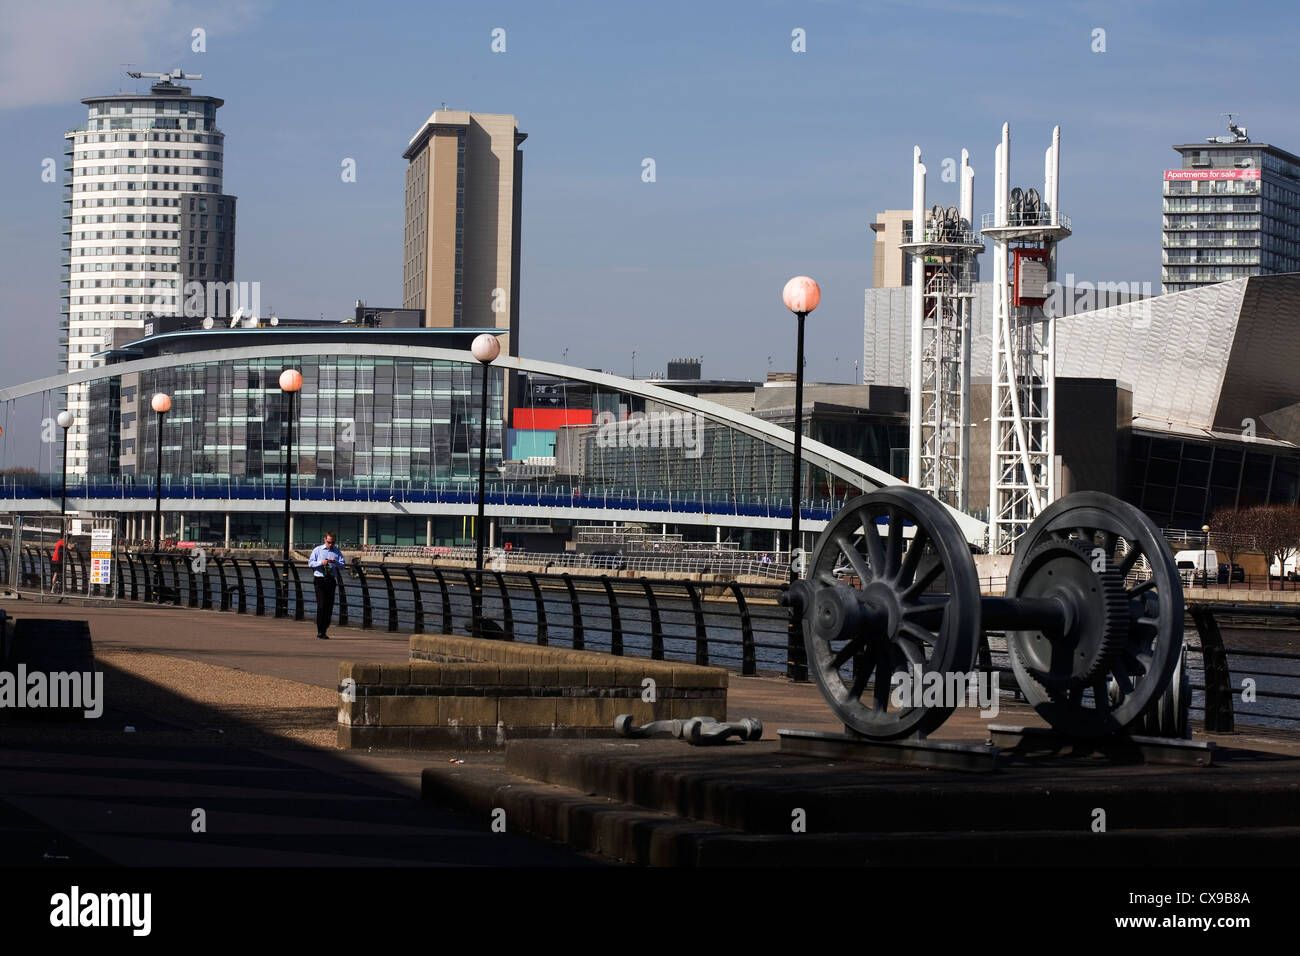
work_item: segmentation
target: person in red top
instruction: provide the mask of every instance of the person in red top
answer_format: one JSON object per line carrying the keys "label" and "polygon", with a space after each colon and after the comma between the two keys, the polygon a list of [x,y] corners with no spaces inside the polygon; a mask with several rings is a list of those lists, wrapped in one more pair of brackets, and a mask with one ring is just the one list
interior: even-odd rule
{"label": "person in red top", "polygon": [[63,564],[66,551],[65,539],[61,536],[55,545],[51,559],[51,591],[61,591],[63,584]]}

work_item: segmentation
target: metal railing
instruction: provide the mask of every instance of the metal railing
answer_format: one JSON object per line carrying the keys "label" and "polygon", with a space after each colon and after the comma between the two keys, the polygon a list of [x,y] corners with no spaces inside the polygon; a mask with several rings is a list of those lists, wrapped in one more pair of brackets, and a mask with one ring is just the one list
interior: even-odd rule
{"label": "metal railing", "polygon": [[[793,680],[807,680],[807,662],[801,629],[778,601],[784,584],[658,579],[620,575],[485,569],[481,575],[472,567],[378,563],[353,560],[338,588],[332,623],[398,632],[462,634],[725,667],[743,674],[780,673]],[[1280,647],[1227,647],[1220,629],[1259,619],[1300,622],[1300,607],[1219,602],[1188,605],[1200,642],[1189,642],[1193,713],[1202,712],[1207,732],[1230,733],[1238,716],[1256,724],[1292,726],[1300,721],[1300,653]],[[243,556],[205,557],[179,552],[121,551],[114,557],[116,599],[305,621],[316,617],[312,570],[296,562]],[[993,631],[980,647],[979,668],[1000,674],[1004,696],[1016,694],[1016,685],[1002,635]],[[24,547],[17,559],[24,574],[49,579],[49,549]],[[1236,705],[1234,679],[1253,681],[1253,696]],[[13,559],[8,544],[0,543],[0,575],[7,575]],[[997,592],[1002,580],[980,581],[985,591]]]}
{"label": "metal railing", "polygon": [[1071,229],[1071,222],[1068,216],[1061,214],[1056,215],[1056,224],[1052,223],[1052,212],[1045,210],[1041,210],[1034,213],[1021,213],[1009,212],[1006,223],[999,225],[997,221],[997,214],[993,212],[984,213],[981,218],[981,229],[1026,227],[1027,228],[1046,228],[1056,225],[1067,229]]}
{"label": "metal railing", "polygon": [[[485,570],[480,574],[471,567],[452,568],[352,561],[339,585],[331,622],[390,631],[461,633],[495,638],[726,667],[748,676],[765,670],[805,681],[807,672],[801,632],[792,625],[790,611],[776,603],[783,585],[558,573]],[[117,599],[298,620],[315,619],[316,607],[311,568],[293,561],[239,556],[202,557],[181,552],[123,551],[116,555]],[[48,567],[48,553],[22,556],[36,568]],[[0,544],[0,566],[9,566],[8,546]]]}
{"label": "metal railing", "polygon": [[[1188,645],[1189,649],[1199,652],[1203,663],[1203,684],[1191,686],[1204,694],[1204,719],[1206,732],[1229,733],[1234,732],[1236,716],[1295,723],[1300,722],[1300,713],[1284,713],[1278,705],[1266,713],[1259,710],[1236,710],[1235,700],[1239,689],[1233,683],[1229,653],[1243,664],[1237,675],[1243,679],[1242,703],[1279,702],[1290,705],[1292,710],[1300,710],[1300,687],[1295,682],[1300,679],[1300,666],[1287,670],[1261,669],[1277,662],[1292,663],[1300,662],[1300,654],[1291,651],[1238,648],[1227,649],[1219,624],[1259,618],[1300,621],[1300,605],[1291,607],[1225,603],[1193,603],[1188,609],[1199,635],[1200,646]],[[1285,690],[1273,685],[1274,681],[1286,681],[1292,689]],[[1251,681],[1249,698],[1245,693],[1244,678]]]}
{"label": "metal railing", "polygon": [[[621,554],[578,552],[537,552],[496,548],[485,554],[485,566],[499,570],[524,567],[549,569],[560,568],[616,572],[627,571],[761,577],[779,581],[788,579],[788,558],[768,552],[768,561],[763,561],[764,552],[745,552],[720,549],[702,548],[679,552],[656,553],[636,552]],[[424,547],[367,545],[361,549],[363,554],[402,558],[423,557],[438,561],[475,563],[477,549],[466,546],[432,546]]]}

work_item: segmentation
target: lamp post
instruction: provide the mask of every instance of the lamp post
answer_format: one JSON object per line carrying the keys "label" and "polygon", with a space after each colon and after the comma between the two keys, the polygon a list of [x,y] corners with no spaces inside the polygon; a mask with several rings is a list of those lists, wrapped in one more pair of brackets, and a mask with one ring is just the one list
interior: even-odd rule
{"label": "lamp post", "polygon": [[151,407],[157,414],[156,484],[154,534],[153,549],[156,554],[160,548],[161,522],[161,454],[164,416],[171,409],[172,401],[168,394],[160,392],[153,395],[151,402]]}
{"label": "lamp post", "polygon": [[[1210,529],[1210,525],[1206,524],[1202,526],[1203,538],[1203,558],[1204,572],[1203,587],[1209,588],[1208,544],[1208,536]],[[1231,579],[1231,568],[1229,568],[1229,579]],[[1217,583],[1217,566],[1216,568],[1216,585]]]}
{"label": "lamp post", "polygon": [[287,444],[285,466],[284,537],[283,558],[287,565],[290,559],[290,530],[291,524],[290,497],[291,481],[293,470],[293,396],[302,388],[303,380],[301,372],[295,369],[284,369],[279,378],[279,386],[286,395],[287,407],[286,412]]}
{"label": "lamp post", "polygon": [[476,583],[473,606],[473,636],[481,636],[482,589],[482,578],[484,547],[484,538],[486,461],[488,393],[488,370],[490,365],[500,354],[500,341],[494,334],[484,333],[476,337],[471,344],[471,352],[482,368],[480,418],[480,432],[479,477],[476,532]]}
{"label": "lamp post", "polygon": [[820,288],[814,280],[805,276],[796,276],[788,281],[783,290],[783,301],[787,308],[796,315],[798,328],[797,335],[796,378],[794,413],[794,442],[792,475],[792,506],[789,577],[792,582],[800,576],[795,565],[795,552],[798,547],[800,527],[802,445],[802,410],[805,322],[807,314],[816,308],[820,300]]}
{"label": "lamp post", "polygon": [[63,446],[61,492],[61,501],[60,516],[66,515],[66,482],[67,434],[75,419],[70,411],[64,410],[57,415],[56,422],[63,431]]}

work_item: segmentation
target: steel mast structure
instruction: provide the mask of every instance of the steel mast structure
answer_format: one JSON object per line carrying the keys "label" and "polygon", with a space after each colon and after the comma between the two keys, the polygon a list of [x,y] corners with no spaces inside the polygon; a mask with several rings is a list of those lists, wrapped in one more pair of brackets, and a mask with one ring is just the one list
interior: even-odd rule
{"label": "steel mast structure", "polygon": [[1044,191],[1009,187],[1009,125],[1003,124],[1001,142],[995,150],[995,185],[994,212],[984,215],[982,233],[993,241],[994,265],[993,288],[992,385],[990,412],[990,473],[989,552],[1009,552],[1034,519],[1057,497],[1058,487],[1055,463],[1054,420],[1056,411],[1054,355],[1055,327],[1052,315],[1044,309],[1056,278],[1056,243],[1070,235],[1069,221],[1058,210],[1060,128],[1055,126],[1045,157]]}
{"label": "steel mast structure", "polygon": [[911,256],[911,328],[909,482],[955,509],[967,511],[969,492],[971,310],[977,257],[985,242],[972,228],[973,180],[968,151],[963,148],[960,172],[960,207],[936,205],[926,210],[926,171],[919,146],[914,148],[913,218],[909,233],[905,230],[901,247]]}

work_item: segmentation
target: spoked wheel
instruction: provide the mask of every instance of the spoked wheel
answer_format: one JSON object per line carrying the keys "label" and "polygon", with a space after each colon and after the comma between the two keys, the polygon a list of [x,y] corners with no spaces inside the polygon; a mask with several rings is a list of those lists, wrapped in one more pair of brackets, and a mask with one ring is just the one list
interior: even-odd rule
{"label": "spoked wheel", "polygon": [[934,731],[951,714],[953,707],[914,706],[911,693],[898,705],[890,698],[894,674],[906,673],[913,683],[928,672],[972,671],[980,632],[980,595],[974,562],[960,528],[939,502],[917,489],[900,486],[875,491],[846,503],[820,537],[808,574],[804,620],[805,643],[813,676],[833,711],[849,730],[869,738],[885,740]]}
{"label": "spoked wheel", "polygon": [[1072,608],[1060,633],[1037,630],[1007,631],[1007,645],[1015,675],[1029,703],[1057,730],[1070,736],[1095,737],[1130,729],[1164,693],[1178,663],[1183,644],[1183,590],[1178,570],[1157,526],[1136,507],[1105,494],[1081,491],[1056,501],[1039,516],[1019,542],[1008,578],[1008,598],[1059,598]]}

